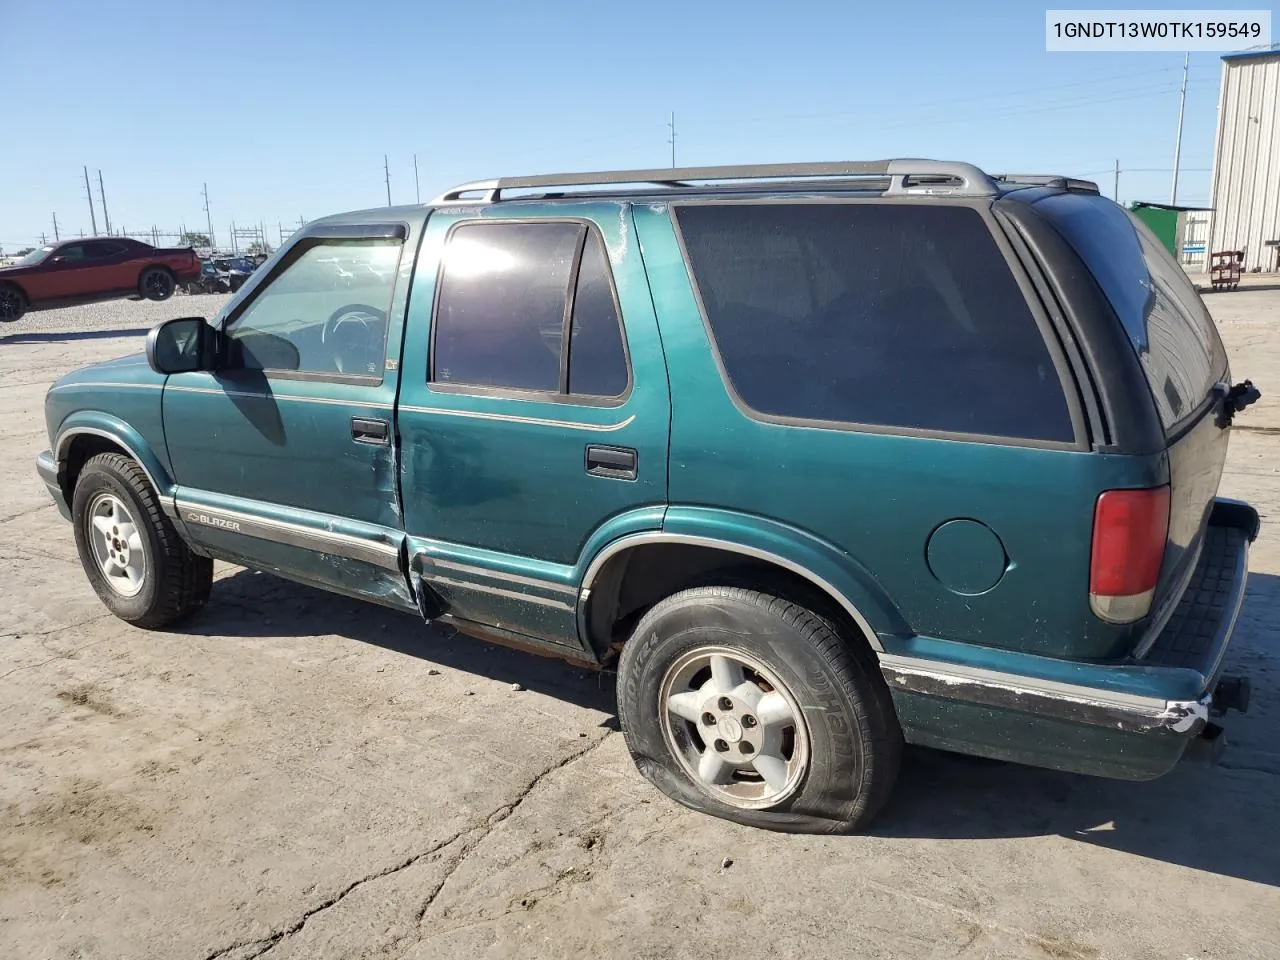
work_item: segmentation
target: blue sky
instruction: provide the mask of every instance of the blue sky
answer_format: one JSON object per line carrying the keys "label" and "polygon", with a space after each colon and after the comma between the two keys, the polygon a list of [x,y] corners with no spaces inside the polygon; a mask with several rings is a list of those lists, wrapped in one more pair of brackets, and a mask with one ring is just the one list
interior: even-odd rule
{"label": "blue sky", "polygon": [[[231,221],[275,224],[384,203],[383,154],[390,155],[393,201],[414,201],[413,155],[417,153],[423,199],[457,182],[490,176],[670,164],[667,116],[674,109],[680,164],[922,156],[970,160],[990,170],[1093,175],[1110,195],[1114,159],[1123,167],[1120,198],[1168,201],[1183,56],[1172,53],[1046,53],[1043,5],[922,2],[864,6],[816,0],[722,3],[650,2],[641,9],[618,3],[546,0],[541,4],[437,4],[399,0],[220,0],[214,3],[77,0],[0,0],[0,85],[5,133],[0,139],[0,244],[9,251],[51,233],[55,210],[65,235],[91,229],[81,166],[103,171],[113,228],[203,227],[202,184],[207,181],[215,231],[224,235]],[[1220,69],[1218,53],[1192,54],[1179,201],[1207,203]]]}

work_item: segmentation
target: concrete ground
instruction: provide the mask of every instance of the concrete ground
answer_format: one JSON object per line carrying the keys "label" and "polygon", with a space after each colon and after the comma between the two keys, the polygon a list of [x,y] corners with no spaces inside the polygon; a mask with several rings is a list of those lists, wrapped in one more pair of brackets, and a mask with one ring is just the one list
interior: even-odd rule
{"label": "concrete ground", "polygon": [[456,637],[405,617],[220,564],[209,608],[179,633],[138,631],[106,614],[81,573],[70,530],[50,504],[31,461],[47,445],[41,411],[45,387],[69,368],[140,349],[144,330],[158,318],[216,310],[217,297],[39,313],[0,334],[0,724],[0,958],[338,958],[529,957],[738,958],[743,956],[897,958],[1272,958],[1280,946],[1280,541],[1269,525],[1280,509],[1280,292],[1244,289],[1206,296],[1230,346],[1236,378],[1253,377],[1267,397],[1239,419],[1222,492],[1254,501],[1265,517],[1229,668],[1254,676],[1254,709],[1229,721],[1230,750],[1218,769],[1185,765],[1155,783],[1112,782],[912,750],[893,800],[868,836],[825,838],[765,834],[692,813],[663,798],[634,772],[613,722],[611,679]]}

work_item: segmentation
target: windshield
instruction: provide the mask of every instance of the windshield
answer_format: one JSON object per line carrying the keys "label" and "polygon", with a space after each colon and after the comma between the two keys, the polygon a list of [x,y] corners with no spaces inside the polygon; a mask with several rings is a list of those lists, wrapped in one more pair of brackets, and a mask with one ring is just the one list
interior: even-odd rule
{"label": "windshield", "polygon": [[39,248],[32,250],[18,261],[17,265],[21,266],[38,264],[48,257],[54,248],[48,245],[47,247]]}

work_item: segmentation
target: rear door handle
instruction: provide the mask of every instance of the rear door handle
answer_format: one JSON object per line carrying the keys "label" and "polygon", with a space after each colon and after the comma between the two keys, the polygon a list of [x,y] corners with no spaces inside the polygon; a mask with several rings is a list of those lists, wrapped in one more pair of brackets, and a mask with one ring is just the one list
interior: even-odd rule
{"label": "rear door handle", "polygon": [[636,449],[601,445],[587,445],[586,450],[586,472],[591,475],[618,479],[635,480],[637,476],[637,454]]}
{"label": "rear door handle", "polygon": [[381,419],[352,418],[351,425],[352,439],[358,443],[379,444],[388,444],[390,435],[389,422]]}

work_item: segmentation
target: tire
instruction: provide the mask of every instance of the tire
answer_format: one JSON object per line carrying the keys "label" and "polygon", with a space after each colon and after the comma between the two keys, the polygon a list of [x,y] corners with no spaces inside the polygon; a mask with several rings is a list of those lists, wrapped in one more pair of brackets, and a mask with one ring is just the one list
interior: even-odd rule
{"label": "tire", "polygon": [[163,301],[168,299],[173,295],[176,288],[176,282],[174,276],[167,268],[158,266],[144,268],[139,277],[138,289],[141,296],[147,299],[155,301]]}
{"label": "tire", "polygon": [[[618,713],[626,744],[639,771],[666,795],[692,809],[750,826],[801,833],[848,833],[864,828],[883,807],[898,776],[903,740],[890,695],[871,650],[855,638],[842,637],[835,625],[795,603],[747,587],[709,586],[685,590],[658,603],[646,613],[623,648],[618,671]],[[744,671],[727,674],[734,697],[719,697],[714,663],[699,667],[703,656],[737,661]],[[718,771],[719,784],[698,776],[704,761]],[[732,761],[731,779],[723,783],[725,759]],[[758,696],[759,720],[752,716],[751,698]],[[687,717],[665,708],[677,700]],[[775,775],[768,783],[754,765]],[[706,761],[713,749],[720,759]],[[789,709],[790,727],[781,708]],[[741,678],[753,682],[733,687]]]}
{"label": "tire", "polygon": [[[85,573],[102,602],[115,616],[142,628],[162,628],[176,623],[202,608],[211,593],[213,560],[193,554],[164,513],[147,477],[135,461],[123,454],[107,453],[92,457],[81,471],[72,497],[72,516],[76,544]],[[139,575],[136,585],[125,572],[131,568]]]}
{"label": "tire", "polygon": [[27,298],[21,289],[15,285],[10,283],[0,284],[0,323],[18,321],[27,311],[28,303]]}

